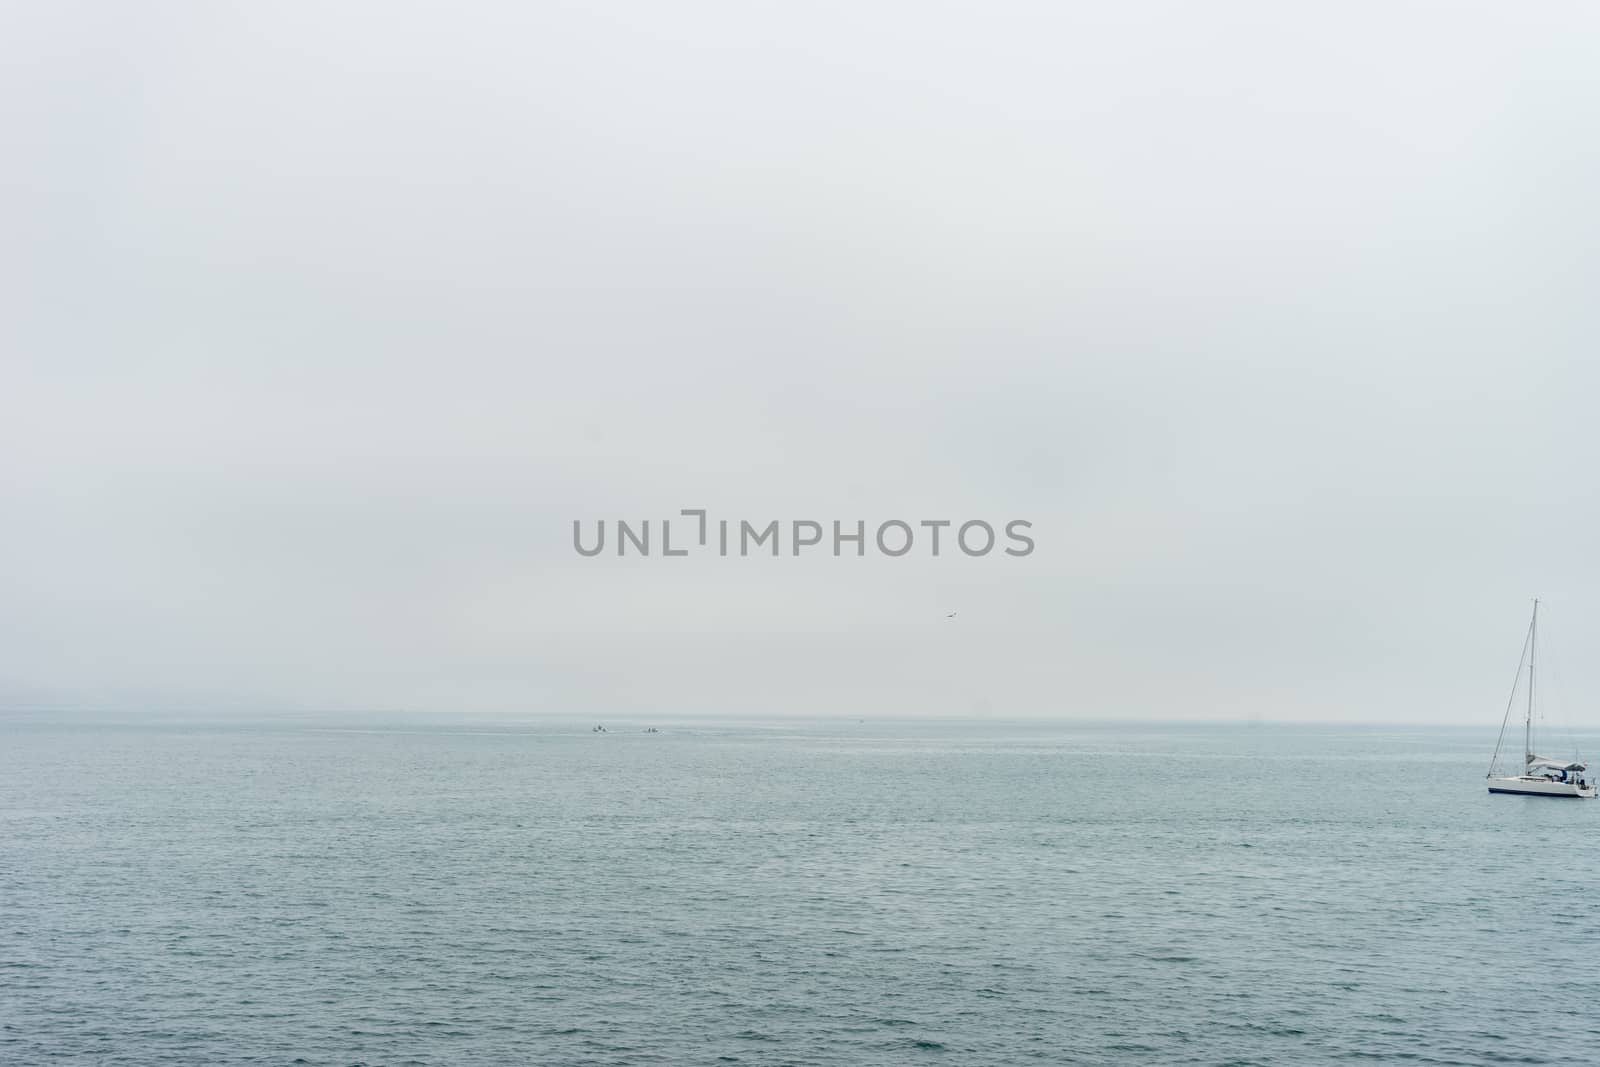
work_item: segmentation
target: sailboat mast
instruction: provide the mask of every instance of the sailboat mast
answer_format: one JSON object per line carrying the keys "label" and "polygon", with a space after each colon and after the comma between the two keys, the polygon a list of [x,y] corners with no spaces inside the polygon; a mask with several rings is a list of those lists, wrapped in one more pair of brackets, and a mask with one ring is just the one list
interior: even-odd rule
{"label": "sailboat mast", "polygon": [[1522,773],[1527,774],[1533,756],[1531,746],[1531,726],[1534,710],[1534,691],[1537,636],[1537,614],[1539,603],[1537,597],[1534,602],[1533,614],[1530,629],[1529,670],[1528,703],[1525,724],[1525,755]]}

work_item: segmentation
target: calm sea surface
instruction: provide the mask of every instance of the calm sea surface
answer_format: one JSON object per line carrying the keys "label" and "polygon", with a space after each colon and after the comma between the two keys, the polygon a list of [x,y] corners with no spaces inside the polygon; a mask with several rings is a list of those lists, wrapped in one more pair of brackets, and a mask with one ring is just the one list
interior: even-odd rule
{"label": "calm sea surface", "polygon": [[1600,1062],[1600,803],[1488,796],[1482,781],[1495,730],[902,722],[738,724],[613,724],[606,735],[577,724],[394,720],[76,723],[0,718],[0,1064],[893,1064],[1130,1063],[1271,1064],[1352,1061],[1471,1064]]}

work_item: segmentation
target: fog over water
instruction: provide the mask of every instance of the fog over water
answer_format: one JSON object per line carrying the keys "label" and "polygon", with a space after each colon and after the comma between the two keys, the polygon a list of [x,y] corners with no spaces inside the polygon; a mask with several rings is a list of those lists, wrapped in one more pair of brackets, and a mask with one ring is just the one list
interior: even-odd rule
{"label": "fog over water", "polygon": [[[1547,597],[1552,714],[1600,722],[1600,564],[1596,564],[1597,224],[1600,11],[1590,5],[1272,4],[683,4],[13,4],[0,17],[6,193],[0,207],[0,708],[226,711],[399,709],[582,716],[779,715],[1346,719],[1497,724],[1532,596]],[[662,557],[574,552],[572,522],[679,520],[683,508],[749,523],[939,521],[1031,522],[1031,554],[814,555]]]}

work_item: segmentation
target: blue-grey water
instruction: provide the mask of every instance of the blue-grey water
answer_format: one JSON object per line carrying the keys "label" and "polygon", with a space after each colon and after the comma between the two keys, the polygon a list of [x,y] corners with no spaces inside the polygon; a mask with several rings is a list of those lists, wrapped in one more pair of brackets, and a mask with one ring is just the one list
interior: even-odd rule
{"label": "blue-grey water", "polygon": [[1600,803],[1488,796],[1481,782],[1494,731],[1358,727],[852,722],[813,723],[613,725],[374,720],[60,722],[19,716],[0,721],[0,1064],[877,1064],[1418,1062],[1426,1065],[1600,1061],[1595,952],[1600,945]]}

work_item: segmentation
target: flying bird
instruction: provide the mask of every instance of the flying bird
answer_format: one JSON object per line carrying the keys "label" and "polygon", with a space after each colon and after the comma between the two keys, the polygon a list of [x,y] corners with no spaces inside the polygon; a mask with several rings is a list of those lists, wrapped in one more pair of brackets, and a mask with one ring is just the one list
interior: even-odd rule
{"label": "flying bird", "polygon": [[951,612],[944,617],[948,618],[952,618],[956,617],[957,612]]}

